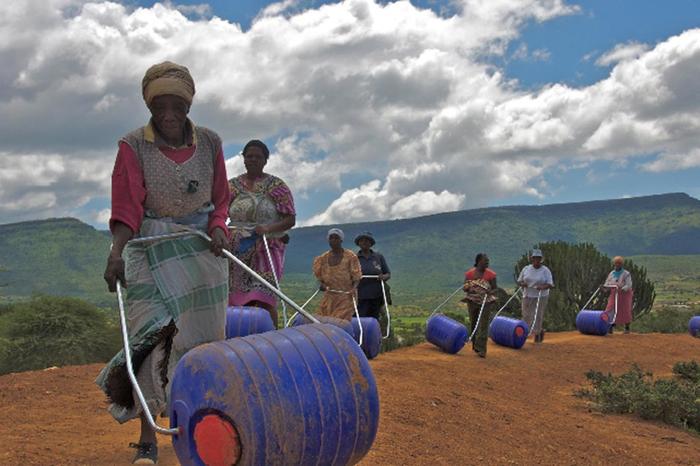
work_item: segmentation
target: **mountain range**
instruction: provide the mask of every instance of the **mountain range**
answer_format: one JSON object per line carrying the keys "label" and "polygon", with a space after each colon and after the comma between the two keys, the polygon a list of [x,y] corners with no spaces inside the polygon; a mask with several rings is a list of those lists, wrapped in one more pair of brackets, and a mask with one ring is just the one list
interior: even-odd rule
{"label": "mountain range", "polygon": [[[471,266],[477,253],[484,252],[491,257],[491,266],[499,275],[501,284],[513,283],[513,268],[518,258],[539,242],[554,240],[592,243],[607,255],[667,255],[700,254],[700,200],[683,193],[668,194],[621,199],[534,206],[507,206],[460,211],[407,219],[338,225],[345,233],[345,247],[354,249],[353,238],[362,231],[371,231],[377,240],[376,249],[384,254],[392,270],[392,286],[407,295],[452,289],[462,281],[464,271]],[[113,304],[114,298],[106,294],[102,276],[110,242],[108,235],[76,219],[60,218],[0,225],[0,295],[19,296],[40,293],[77,296],[102,304]],[[310,270],[313,258],[327,249],[326,233],[330,226],[315,226],[292,229],[286,257],[286,281],[298,288],[314,289]]]}

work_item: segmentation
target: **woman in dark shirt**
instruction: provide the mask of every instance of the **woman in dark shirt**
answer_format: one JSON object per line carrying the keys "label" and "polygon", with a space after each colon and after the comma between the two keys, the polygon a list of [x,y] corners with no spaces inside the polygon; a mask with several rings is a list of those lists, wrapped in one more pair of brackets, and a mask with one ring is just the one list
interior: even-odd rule
{"label": "woman in dark shirt", "polygon": [[380,280],[385,281],[389,280],[391,276],[389,268],[383,255],[371,249],[375,243],[372,233],[368,232],[363,232],[355,238],[355,244],[360,247],[357,255],[360,262],[363,276],[373,276],[377,278],[363,278],[360,282],[358,288],[358,311],[361,317],[372,317],[379,319],[380,312],[384,304],[384,297],[382,291],[382,287]]}

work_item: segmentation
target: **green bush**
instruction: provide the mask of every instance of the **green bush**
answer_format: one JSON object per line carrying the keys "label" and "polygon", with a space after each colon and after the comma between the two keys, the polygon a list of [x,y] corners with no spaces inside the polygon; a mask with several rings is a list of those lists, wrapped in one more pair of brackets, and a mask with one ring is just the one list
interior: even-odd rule
{"label": "green bush", "polygon": [[91,304],[75,298],[44,296],[37,296],[28,301],[10,305],[0,317],[0,373],[39,369],[52,366],[83,364],[108,360],[120,348],[120,334],[114,322],[110,320],[104,311]]}
{"label": "green bush", "polygon": [[634,331],[642,333],[684,333],[688,332],[688,321],[696,314],[695,310],[664,306],[659,309],[646,314],[639,319],[633,322],[633,327]]}
{"label": "green bush", "polygon": [[585,376],[591,381],[592,388],[577,391],[576,395],[590,400],[604,413],[633,414],[649,420],[659,420],[672,425],[700,431],[700,365],[695,361],[677,363],[673,368],[674,378],[654,380],[651,373],[643,371],[635,364],[629,372],[616,376],[590,370]]}

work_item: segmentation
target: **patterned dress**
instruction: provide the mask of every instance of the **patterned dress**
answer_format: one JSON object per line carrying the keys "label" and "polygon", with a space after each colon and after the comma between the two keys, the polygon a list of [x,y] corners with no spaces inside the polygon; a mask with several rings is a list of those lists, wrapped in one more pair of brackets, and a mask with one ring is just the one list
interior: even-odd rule
{"label": "patterned dress", "polygon": [[[477,278],[478,273],[476,268],[471,268],[465,274],[465,283],[463,287],[466,295],[462,301],[468,304],[470,319],[471,330],[474,334],[472,341],[472,348],[485,356],[487,349],[488,329],[493,303],[498,300],[496,296],[489,294],[492,288],[490,281],[496,278],[496,273],[488,268],[484,271],[482,276]],[[482,304],[486,296],[486,302],[483,306],[483,313],[482,310]],[[478,322],[478,330],[474,328]]]}
{"label": "patterned dress", "polygon": [[[229,213],[231,233],[231,250],[235,255],[269,282],[275,284],[272,268],[264,245],[263,238],[254,232],[255,225],[279,222],[283,216],[295,215],[294,201],[290,189],[281,179],[266,173],[250,185],[246,175],[242,174],[230,180],[231,200],[229,207]],[[276,307],[277,299],[274,294],[235,263],[230,262],[230,284],[229,305],[242,306],[254,301],[266,303],[272,308]],[[282,278],[284,266],[284,255],[287,236],[285,232],[267,234],[272,264],[279,280]]]}
{"label": "patterned dress", "polygon": [[318,280],[329,288],[324,294],[321,300],[317,311],[319,315],[335,317],[340,319],[351,320],[355,310],[353,299],[356,295],[355,285],[360,281],[362,273],[360,263],[353,251],[344,249],[343,256],[340,262],[336,265],[331,265],[329,261],[331,254],[330,250],[314,259],[313,266],[313,272]]}

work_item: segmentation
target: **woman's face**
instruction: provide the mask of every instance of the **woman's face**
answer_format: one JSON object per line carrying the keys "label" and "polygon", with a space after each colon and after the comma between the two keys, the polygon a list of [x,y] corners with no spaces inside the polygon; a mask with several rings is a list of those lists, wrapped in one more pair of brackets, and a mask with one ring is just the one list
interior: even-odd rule
{"label": "woman's face", "polygon": [[533,256],[531,259],[531,261],[532,265],[536,268],[539,268],[541,265],[542,261],[542,257],[537,256]]}
{"label": "woman's face", "polygon": [[247,149],[243,155],[244,161],[245,166],[248,174],[255,175],[263,174],[262,173],[267,161],[264,152],[262,148],[256,146],[252,146]]}
{"label": "woman's face", "polygon": [[484,269],[488,267],[489,265],[489,258],[487,255],[483,255],[478,264],[478,267],[482,269]]}
{"label": "woman's face", "polygon": [[339,235],[335,234],[331,234],[328,239],[328,243],[329,245],[332,249],[336,249],[340,248],[342,244],[342,240]]}
{"label": "woman's face", "polygon": [[161,95],[153,98],[149,106],[153,121],[157,129],[167,141],[178,140],[183,137],[189,109],[189,104],[183,98],[173,95]]}
{"label": "woman's face", "polygon": [[365,251],[370,249],[372,245],[371,241],[367,238],[364,237],[359,239],[358,243],[361,249]]}
{"label": "woman's face", "polygon": [[622,269],[623,263],[623,262],[618,260],[613,263],[615,270],[616,270],[620,271],[618,270]]}

